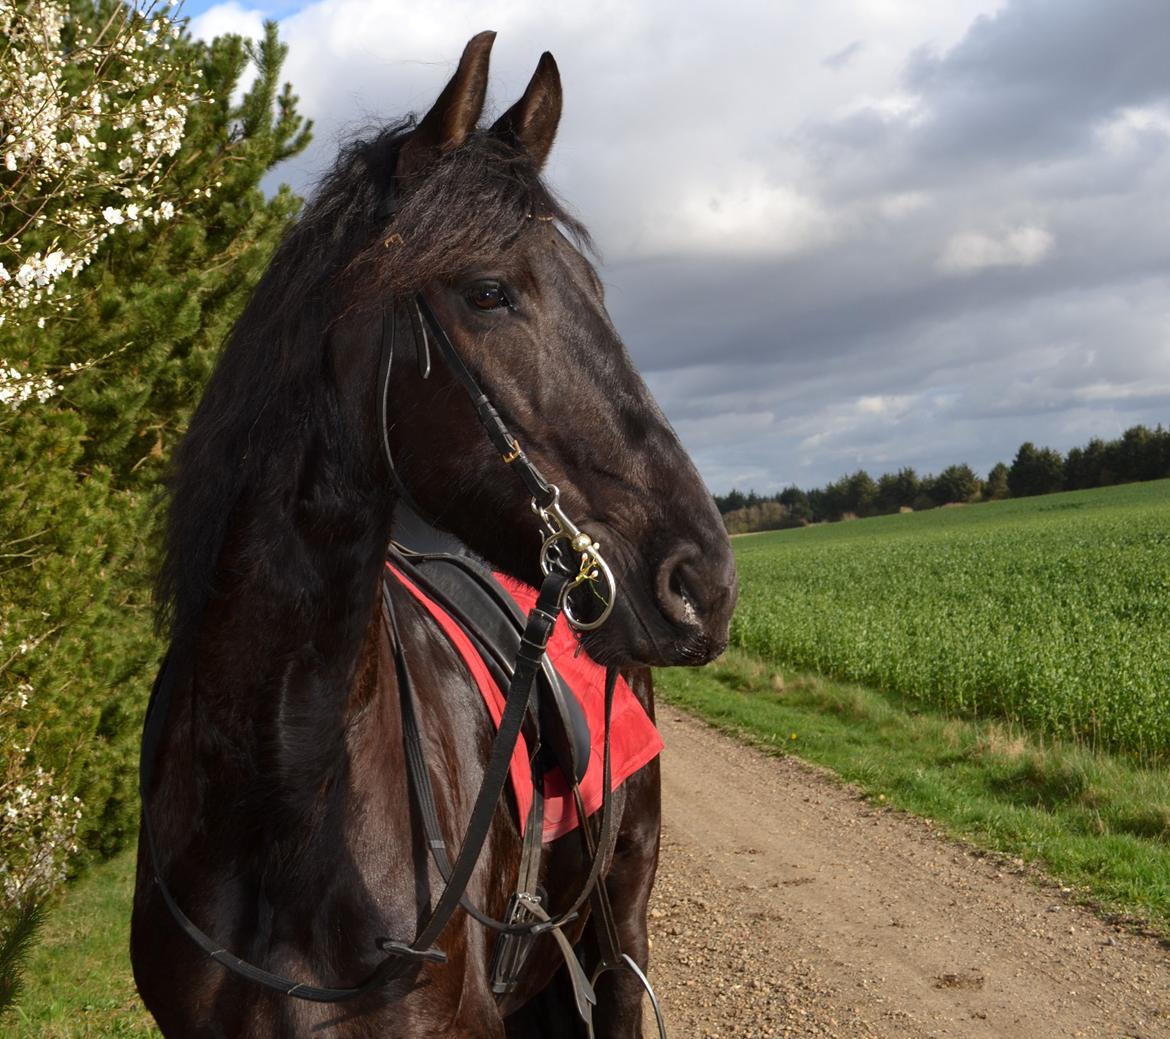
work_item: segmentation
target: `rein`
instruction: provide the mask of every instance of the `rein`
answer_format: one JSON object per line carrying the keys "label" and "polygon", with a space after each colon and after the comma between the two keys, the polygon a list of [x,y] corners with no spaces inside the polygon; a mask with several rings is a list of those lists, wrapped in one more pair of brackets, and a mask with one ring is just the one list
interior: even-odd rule
{"label": "rein", "polygon": [[[502,993],[514,987],[532,938],[551,931],[563,950],[573,984],[578,1011],[592,1029],[590,1007],[596,1003],[594,991],[561,928],[575,919],[586,899],[592,899],[604,956],[593,980],[606,970],[631,968],[651,996],[661,1035],[665,1034],[656,1001],[640,969],[621,952],[600,871],[613,837],[610,807],[610,723],[617,668],[609,668],[606,675],[603,798],[596,841],[574,781],[580,828],[591,868],[570,908],[553,919],[544,907],[537,886],[541,845],[543,804],[540,783],[534,783],[534,798],[523,841],[518,889],[509,902],[507,921],[492,920],[468,901],[465,890],[478,861],[507,778],[509,765],[525,718],[533,702],[533,689],[550,637],[561,612],[575,631],[595,629],[610,616],[616,596],[615,579],[596,542],[573,523],[560,506],[558,487],[548,482],[512,435],[454,347],[423,295],[415,297],[420,375],[426,379],[430,369],[429,341],[432,337],[447,366],[466,391],[493,446],[530,492],[532,508],[545,530],[539,559],[544,576],[536,603],[527,616],[499,724],[459,852],[452,864],[446,851],[413,704],[413,692],[389,587],[383,585],[383,616],[393,643],[408,767],[433,858],[445,882],[441,894],[411,942],[380,938],[375,944],[386,956],[365,979],[350,987],[316,986],[275,974],[235,956],[195,925],[176,902],[160,872],[158,850],[149,810],[154,771],[175,682],[174,648],[168,651],[155,681],[144,726],[139,777],[143,825],[153,878],[168,909],[183,931],[212,959],[237,976],[292,997],[326,1004],[350,1000],[390,983],[421,962],[446,963],[446,955],[433,945],[459,906],[484,925],[502,932],[497,944],[493,988]],[[396,320],[391,316],[389,337],[384,313],[378,391],[383,448],[390,474],[409,503],[410,496],[395,469],[389,443],[388,400]],[[568,596],[585,584],[603,604],[599,615],[587,620],[572,609]]]}

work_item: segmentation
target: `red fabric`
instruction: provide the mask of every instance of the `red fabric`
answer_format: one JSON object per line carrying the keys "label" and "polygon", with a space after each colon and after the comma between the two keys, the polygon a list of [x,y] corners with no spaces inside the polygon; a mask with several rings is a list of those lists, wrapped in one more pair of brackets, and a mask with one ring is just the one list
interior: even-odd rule
{"label": "red fabric", "polygon": [[[581,789],[587,815],[599,810],[602,800],[605,670],[583,654],[575,655],[578,643],[563,616],[558,621],[547,649],[552,661],[581,704],[589,725],[592,745],[588,767]],[[617,679],[611,721],[611,790],[652,760],[664,747],[656,728],[624,679]],[[493,721],[498,725],[506,699],[472,644],[454,619],[388,562],[387,567],[431,615],[463,659],[483,697]],[[575,805],[566,781],[558,769],[545,776],[545,812],[543,839],[546,843],[569,832],[578,825]],[[521,734],[513,754],[509,770],[522,830],[532,802],[532,782],[525,740]],[[526,615],[537,600],[537,590],[497,572],[496,576]]]}

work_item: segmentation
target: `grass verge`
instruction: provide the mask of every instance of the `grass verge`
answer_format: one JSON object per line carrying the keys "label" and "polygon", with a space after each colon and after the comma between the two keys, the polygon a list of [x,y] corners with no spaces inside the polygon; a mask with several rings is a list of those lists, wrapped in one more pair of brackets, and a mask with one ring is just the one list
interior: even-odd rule
{"label": "grass verge", "polygon": [[94,1039],[98,1037],[129,1037],[145,1039],[159,1035],[135,991],[129,960],[129,925],[135,874],[135,853],[132,849],[95,868],[68,887],[61,902],[50,912],[27,964],[25,986],[17,1005],[0,1024],[0,1033],[24,1039]]}
{"label": "grass verge", "polygon": [[659,697],[774,754],[792,754],[829,768],[877,801],[936,821],[953,836],[1036,865],[1098,907],[1170,937],[1170,779],[1164,771],[1143,768],[1124,759],[1049,740],[1042,741],[1000,723],[950,719],[872,690],[785,671],[734,648],[719,661],[702,669],[671,669],[655,672]]}

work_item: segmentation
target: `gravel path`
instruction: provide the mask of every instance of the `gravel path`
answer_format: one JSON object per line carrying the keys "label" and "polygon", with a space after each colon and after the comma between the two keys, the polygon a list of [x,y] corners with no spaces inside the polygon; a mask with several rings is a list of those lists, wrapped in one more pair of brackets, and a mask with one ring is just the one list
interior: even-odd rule
{"label": "gravel path", "polygon": [[1001,859],[981,856],[934,834],[927,823],[871,806],[809,764],[761,755],[664,706],[658,715],[667,748],[663,756],[664,846],[651,913],[651,974],[666,1012],[671,1039],[754,1039],[762,1036],[1001,1039],[1069,1039],[1073,1037],[1170,1038],[1170,952],[1161,944],[1110,925],[1072,902],[1054,885],[1039,886]]}

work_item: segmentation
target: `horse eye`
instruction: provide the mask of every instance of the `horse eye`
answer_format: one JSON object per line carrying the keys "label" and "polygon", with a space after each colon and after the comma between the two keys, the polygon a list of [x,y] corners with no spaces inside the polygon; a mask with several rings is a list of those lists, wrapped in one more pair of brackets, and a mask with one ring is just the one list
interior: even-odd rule
{"label": "horse eye", "polygon": [[473,287],[466,295],[468,302],[478,309],[486,311],[494,310],[504,307],[510,307],[511,303],[501,287],[493,284],[485,284]]}

